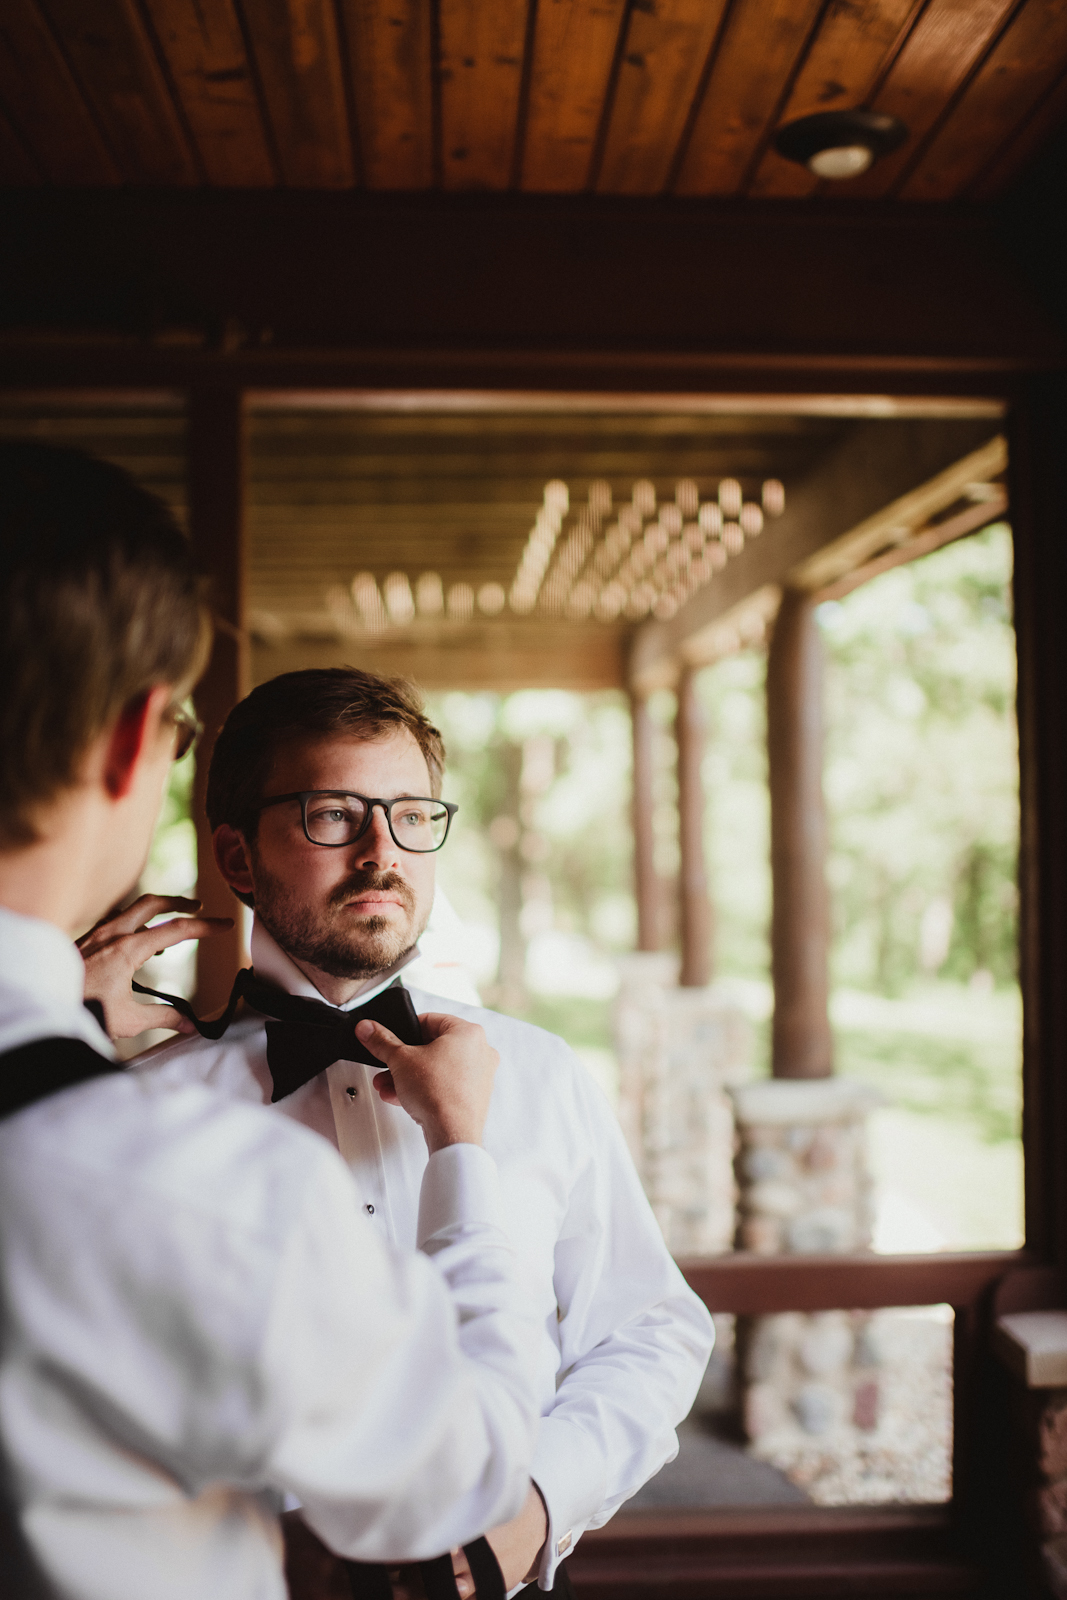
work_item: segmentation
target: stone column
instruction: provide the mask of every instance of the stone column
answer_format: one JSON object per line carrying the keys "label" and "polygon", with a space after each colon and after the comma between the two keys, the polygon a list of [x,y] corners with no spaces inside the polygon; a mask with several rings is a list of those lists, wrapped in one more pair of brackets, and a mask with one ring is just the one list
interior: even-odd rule
{"label": "stone column", "polygon": [[[1036,1593],[1040,1569],[1050,1592],[1058,1600],[1067,1600],[1067,1310],[1041,1309],[1004,1314],[995,1321],[991,1347],[1012,1374],[1007,1393],[1010,1431],[1010,1456],[1004,1470],[1024,1533],[1025,1553],[1033,1569],[1030,1576]],[[1063,1281],[1056,1286],[1062,1298]]]}
{"label": "stone column", "polygon": [[[823,733],[821,648],[811,596],[787,589],[774,625],[767,668],[768,761],[771,810],[773,1031],[771,1080],[739,1088],[733,1096],[737,1124],[738,1248],[764,1255],[859,1252],[870,1248],[873,1217],[864,1120],[878,1098],[861,1085],[832,1078],[832,1038],[828,1014],[829,900],[825,876],[826,822],[822,785]],[[842,1307],[840,1311],[737,1319],[738,1368],[744,1424],[755,1452],[786,1459],[820,1438],[842,1449],[878,1426],[881,1394],[877,1342],[871,1331],[871,1317]]]}
{"label": "stone column", "polygon": [[678,1256],[712,1254],[731,1249],[735,1231],[735,1193],[732,1158],[734,1134],[732,1110],[725,1089],[749,1076],[752,1049],[750,1029],[743,1015],[709,988],[678,987],[678,957],[665,953],[637,953],[621,960],[621,986],[614,1013],[615,1042],[619,1068],[619,1116],[641,1179],[671,1251]]}
{"label": "stone column", "polygon": [[704,862],[702,777],[703,723],[692,671],[685,670],[678,687],[677,727],[682,958],[658,950],[662,929],[660,884],[655,873],[653,823],[654,731],[645,700],[633,699],[635,884],[638,912],[638,951],[621,961],[621,984],[613,1018],[619,1070],[619,1116],[637,1167],[670,1249],[677,1255],[701,1255],[729,1250],[735,1231],[732,1111],[724,1088],[747,1077],[751,1059],[750,1029],[744,1016],[709,988],[711,913]]}
{"label": "stone column", "polygon": [[[843,1079],[802,1082],[771,1079],[740,1086],[731,1091],[736,1119],[739,1202],[738,1247],[761,1255],[856,1252],[870,1248],[873,1221],[872,1188],[866,1153],[866,1116],[880,1098],[868,1087]],[[840,1443],[877,1427],[880,1411],[879,1352],[870,1330],[870,1314],[841,1311],[738,1319],[738,1356],[745,1429],[758,1454],[787,1453],[799,1444],[825,1436]]]}

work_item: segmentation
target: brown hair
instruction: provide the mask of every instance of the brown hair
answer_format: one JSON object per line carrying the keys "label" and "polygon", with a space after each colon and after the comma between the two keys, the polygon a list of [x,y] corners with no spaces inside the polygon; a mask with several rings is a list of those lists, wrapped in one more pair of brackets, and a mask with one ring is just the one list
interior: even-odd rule
{"label": "brown hair", "polygon": [[118,468],[74,451],[35,443],[0,441],[0,843],[19,844],[34,839],[34,811],[73,784],[84,752],[126,706],[158,685],[175,686],[176,696],[188,691],[201,664],[208,636],[198,600],[187,543],[167,507]]}
{"label": "brown hair", "polygon": [[434,798],[440,795],[445,759],[443,737],[424,714],[422,696],[414,684],[401,678],[388,679],[350,667],[287,672],[259,686],[233,708],[216,740],[209,769],[206,808],[212,830],[226,822],[250,839],[255,837],[259,809],[277,749],[289,740],[336,734],[374,740],[402,727],[411,732],[426,760]]}

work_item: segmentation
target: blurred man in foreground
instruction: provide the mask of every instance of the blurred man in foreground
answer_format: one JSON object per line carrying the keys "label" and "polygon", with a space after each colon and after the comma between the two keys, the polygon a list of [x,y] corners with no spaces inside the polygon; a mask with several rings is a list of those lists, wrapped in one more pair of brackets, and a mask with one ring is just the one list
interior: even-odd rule
{"label": "blurred man in foreground", "polygon": [[145,860],[169,765],[194,734],[181,705],[204,657],[204,629],[184,540],[164,507],[115,468],[45,446],[0,444],[0,1438],[4,1594],[88,1600],[281,1600],[285,1592],[276,1512],[285,1493],[299,1497],[308,1523],[336,1550],[374,1562],[440,1555],[523,1505],[534,1433],[529,1326],[518,1309],[493,1160],[479,1147],[497,1058],[478,1028],[450,1016],[424,1016],[415,1048],[368,1020],[359,1035],[391,1069],[392,1092],[426,1147],[415,1234],[424,1254],[394,1248],[368,1221],[344,1162],[304,1127],[209,1092],[119,1070],[99,1017],[83,1004],[84,965],[71,940],[131,889]]}

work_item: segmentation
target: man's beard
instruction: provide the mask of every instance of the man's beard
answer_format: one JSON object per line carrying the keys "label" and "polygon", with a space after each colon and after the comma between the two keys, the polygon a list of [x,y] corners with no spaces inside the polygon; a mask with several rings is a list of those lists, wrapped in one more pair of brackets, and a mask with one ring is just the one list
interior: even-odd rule
{"label": "man's beard", "polygon": [[[282,884],[254,860],[255,914],[286,954],[334,978],[365,980],[392,966],[411,950],[424,929],[429,911],[417,921],[417,903],[412,887],[398,872],[357,869],[332,892],[322,908],[314,907]],[[401,926],[387,916],[345,914],[345,904],[370,891],[387,892],[397,897],[407,914]]]}

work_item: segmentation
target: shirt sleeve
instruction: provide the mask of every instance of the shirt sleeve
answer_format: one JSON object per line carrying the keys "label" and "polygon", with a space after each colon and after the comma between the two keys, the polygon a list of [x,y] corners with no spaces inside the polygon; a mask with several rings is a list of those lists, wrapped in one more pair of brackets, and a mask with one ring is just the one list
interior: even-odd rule
{"label": "shirt sleeve", "polygon": [[537,1332],[514,1283],[512,1249],[499,1225],[496,1165],[479,1146],[454,1146],[431,1156],[423,1186],[420,1232],[424,1255],[399,1252],[386,1245],[360,1215],[355,1190],[340,1163],[329,1163],[287,1245],[264,1356],[268,1380],[284,1400],[267,1469],[272,1484],[300,1498],[306,1520],[331,1547],[349,1558],[378,1561],[425,1558],[440,1554],[516,1514],[525,1499],[537,1422],[532,1380]]}
{"label": "shirt sleeve", "polygon": [[581,1167],[556,1246],[554,1279],[559,1310],[560,1374],[554,1404],[542,1421],[531,1474],[547,1507],[549,1528],[539,1570],[539,1587],[551,1590],[557,1565],[587,1528],[600,1526],[677,1452],[676,1424],[688,1414],[711,1352],[715,1333],[709,1313],[687,1285],[667,1249],[610,1106],[582,1069],[576,1068],[578,1112],[587,1138],[588,1158]]}

